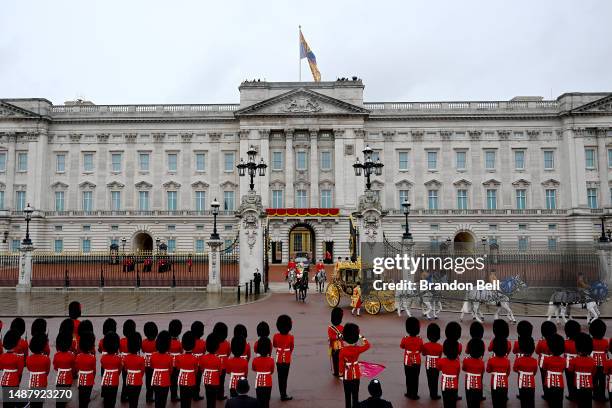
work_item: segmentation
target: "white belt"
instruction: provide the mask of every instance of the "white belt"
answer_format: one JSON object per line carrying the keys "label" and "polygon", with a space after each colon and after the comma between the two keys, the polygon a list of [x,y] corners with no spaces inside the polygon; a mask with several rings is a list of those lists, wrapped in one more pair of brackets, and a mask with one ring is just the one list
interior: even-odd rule
{"label": "white belt", "polygon": [[569,368],[569,364],[571,360],[572,359],[578,356],[575,354],[566,354],[566,368]]}
{"label": "white belt", "polygon": [[56,379],[56,385],[58,385],[58,381],[61,375],[61,373],[65,373],[70,372],[73,370],[69,368],[61,368],[56,371],[58,371]]}
{"label": "white belt", "polygon": [[179,369],[179,375],[183,374],[184,373],[193,373],[194,371],[195,370],[183,369]]}
{"label": "white belt", "polygon": [[15,373],[19,371],[16,369],[5,369],[1,371],[3,371],[3,373]]}
{"label": "white belt", "polygon": [[522,371],[519,371],[518,383],[518,387],[522,389],[526,379],[525,377],[529,376],[533,377],[534,375],[534,373]]}
{"label": "white belt", "polygon": [[117,372],[120,370],[116,369],[105,369],[104,372],[106,373],[110,373]]}
{"label": "white belt", "polygon": [[432,368],[433,363],[437,361],[439,357],[437,356],[433,356],[427,355],[425,356],[426,360],[426,369]]}
{"label": "white belt", "polygon": [[204,353],[193,353],[193,356],[197,358],[201,357],[203,354]]}
{"label": "white belt", "polygon": [[551,355],[547,354],[541,354],[539,357],[539,367],[542,368],[545,357],[549,357]]}
{"label": "white belt", "polygon": [[127,373],[130,374],[135,374],[142,373],[142,371],[140,370],[127,370]]}
{"label": "white belt", "polygon": [[472,382],[471,380],[475,378],[480,378],[481,376],[480,374],[470,373],[466,373],[466,389],[470,390],[471,389],[473,388],[471,384]]}
{"label": "white belt", "polygon": [[457,375],[451,375],[442,373],[442,385],[441,387],[442,391],[445,391],[447,387],[446,384],[447,380],[452,380],[457,378]]}
{"label": "white belt", "polygon": [[242,377],[246,376],[246,373],[231,373],[230,378],[229,384],[231,389],[232,383],[235,377],[238,377],[239,380]]}
{"label": "white belt", "polygon": [[560,376],[561,379],[559,381],[563,380],[562,379],[562,375],[564,375],[560,372],[547,371],[546,374],[546,379],[545,383],[553,382],[552,381],[552,377],[555,376]]}
{"label": "white belt", "polygon": [[[78,375],[80,376],[82,375],[86,375],[93,374],[93,371],[91,370],[87,371],[78,371]],[[105,370],[105,372],[108,371],[112,371],[110,370]]]}
{"label": "white belt", "polygon": [[588,379],[588,376],[591,376],[591,373],[577,372],[575,372],[576,388],[576,389],[580,389],[583,388],[580,380],[584,377]]}
{"label": "white belt", "polygon": [[[410,360],[411,356],[415,355],[419,356],[419,352],[411,351],[406,350],[404,354],[404,365],[408,365],[409,362],[410,364]],[[416,361],[416,358],[415,359]]]}
{"label": "white belt", "polygon": [[169,370],[167,369],[154,369],[153,372],[154,375],[157,372],[166,372]]}
{"label": "white belt", "polygon": [[493,390],[496,390],[498,387],[498,381],[500,381],[504,376],[508,376],[507,375],[506,373],[495,372],[490,373],[493,375],[493,387],[492,385]]}

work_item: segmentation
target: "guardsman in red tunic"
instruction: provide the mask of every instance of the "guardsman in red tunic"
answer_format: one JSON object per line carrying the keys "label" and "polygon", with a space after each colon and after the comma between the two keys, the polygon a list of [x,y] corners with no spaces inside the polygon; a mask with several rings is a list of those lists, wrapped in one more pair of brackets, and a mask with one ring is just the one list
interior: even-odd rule
{"label": "guardsman in red tunic", "polygon": [[[57,389],[66,388],[71,388],[73,381],[73,375],[75,355],[70,350],[72,339],[72,333],[60,332],[56,339],[56,352],[53,357],[53,367],[56,372],[56,380],[55,385]],[[57,407],[65,407],[67,403],[63,402],[58,402]]]}
{"label": "guardsman in red tunic", "polygon": [[512,343],[508,340],[509,334],[509,327],[506,321],[500,319],[496,319],[493,323],[493,328],[492,328],[494,336],[490,342],[488,347],[488,351],[491,352],[491,356],[495,355],[493,348],[494,346],[494,340],[497,338],[502,338],[506,339],[507,348],[505,356],[508,356],[512,350]]}
{"label": "guardsman in red tunic", "polygon": [[[122,359],[128,352],[128,338],[132,336],[136,331],[136,324],[134,320],[129,319],[124,322],[122,330],[123,336],[120,340],[119,345],[119,350],[118,354]],[[122,380],[122,384],[121,397],[120,395],[121,402],[128,402],[128,396],[125,391],[126,387],[126,379],[127,373],[124,368],[121,371]]]}
{"label": "guardsman in red tunic", "polygon": [[545,357],[541,367],[546,373],[544,384],[544,396],[551,408],[561,407],[563,403],[563,393],[564,389],[563,370],[565,369],[564,346],[564,341],[562,337],[556,333],[547,336],[547,348],[550,355]]}
{"label": "guardsman in red tunic", "polygon": [[447,338],[443,344],[443,352],[445,357],[439,359],[438,365],[441,375],[441,387],[443,403],[445,408],[455,407],[458,399],[459,376],[461,366],[458,354],[458,348],[459,344],[456,340]]}
{"label": "guardsman in red tunic", "polygon": [[[19,387],[21,375],[24,367],[24,361],[23,357],[15,353],[15,348],[17,347],[20,336],[17,332],[11,329],[5,334],[3,342],[6,352],[0,355],[0,370],[2,370],[2,374],[0,382],[3,388],[13,387]],[[11,404],[5,402],[5,406],[11,406]]]}
{"label": "guardsman in red tunic", "polygon": [[491,392],[492,404],[494,408],[499,407],[505,407],[507,403],[508,389],[508,377],[510,373],[510,360],[506,357],[508,350],[508,342],[506,338],[500,337],[496,337],[493,341],[493,350],[494,356],[487,361],[486,367],[486,371],[491,374]]}
{"label": "guardsman in red tunic", "polygon": [[171,337],[169,332],[164,330],[159,333],[156,339],[156,351],[151,357],[152,378],[151,383],[154,391],[155,407],[160,408],[166,407],[171,380],[170,379],[173,366],[173,358],[169,353]]}
{"label": "guardsman in red tunic", "polygon": [[238,380],[242,377],[247,377],[248,373],[248,364],[249,362],[244,356],[247,343],[244,337],[240,336],[234,336],[231,342],[231,349],[233,357],[228,358],[226,361],[226,370],[229,377],[229,388],[231,397],[236,397],[238,394],[236,390]]}
{"label": "guardsman in red tunic", "polygon": [[142,388],[144,373],[145,375],[145,359],[139,353],[141,349],[142,342],[142,338],[139,333],[135,332],[128,339],[128,354],[125,355],[123,359],[123,366],[127,373],[126,382],[126,392],[128,397],[129,408],[137,408],[140,394]]}
{"label": "guardsman in red tunic", "polygon": [[606,378],[604,369],[608,356],[609,341],[604,338],[607,328],[607,326],[603,320],[599,319],[594,319],[589,326],[589,330],[593,339],[593,351],[592,356],[596,365],[596,372],[593,378],[593,400],[603,402],[607,401],[605,396],[606,384]]}
{"label": "guardsman in red tunic", "polygon": [[400,348],[404,350],[403,357],[406,390],[405,397],[414,400],[419,400],[418,392],[419,378],[421,366],[421,354],[423,345],[423,341],[419,335],[420,329],[420,325],[419,320],[414,317],[408,317],[405,323],[405,328],[408,335],[403,337],[400,343]]}
{"label": "guardsman in red tunic", "polygon": [[469,408],[478,408],[481,403],[483,392],[483,376],[485,368],[483,360],[484,350],[484,344],[482,340],[477,338],[471,339],[465,349],[469,349],[469,356],[464,358],[462,368],[465,373],[465,391],[467,406]]}
{"label": "guardsman in red tunic", "polygon": [[242,324],[237,324],[234,328],[234,337],[243,337],[245,340],[245,348],[243,354],[240,356],[248,362],[250,361],[251,357],[251,348],[249,343],[248,342],[248,332],[246,327]]}
{"label": "guardsman in red tunic", "polygon": [[69,317],[73,322],[73,331],[74,329],[73,335],[76,336],[78,332],[78,328],[80,324],[79,318],[81,317],[82,313],[82,308],[80,302],[76,301],[71,301],[68,307],[68,311]]}
{"label": "guardsman in red tunic", "polygon": [[331,368],[334,376],[339,377],[339,353],[343,346],[343,340],[342,336],[343,328],[342,322],[343,316],[343,310],[338,307],[334,307],[331,312],[331,323],[328,327],[328,336],[329,352],[331,359]]}
{"label": "guardsman in red tunic", "polygon": [[[175,319],[170,321],[168,330],[171,336],[171,339],[169,353],[172,356],[173,360],[179,355],[183,352],[182,346],[179,337],[182,331],[182,323],[179,319]],[[179,402],[178,389],[178,368],[173,368],[171,375],[170,397],[172,402]]]}
{"label": "guardsman in red tunic", "polygon": [[43,354],[49,357],[50,353],[50,348],[47,333],[47,323],[45,319],[41,318],[37,318],[32,322],[31,329],[30,333],[32,337],[39,335],[43,335],[46,339],[46,343],[43,349]]}
{"label": "guardsman in red tunic", "polygon": [[122,359],[119,354],[120,342],[119,336],[114,332],[108,332],[103,339],[103,346],[106,353],[100,357],[100,364],[102,373],[101,388],[101,397],[103,398],[105,407],[114,407],[116,403],[119,384],[120,373],[122,370]]}
{"label": "guardsman in red tunic", "polygon": [[[190,330],[193,335],[195,339],[195,344],[192,352],[194,356],[198,359],[205,354],[206,350],[206,342],[202,337],[204,334],[204,324],[200,321],[194,321],[191,326]],[[200,401],[205,398],[200,394],[201,391],[202,373],[201,369],[198,367],[196,375],[196,384],[194,390],[193,401]]]}
{"label": "guardsman in red tunic", "polygon": [[112,318],[107,318],[104,322],[102,328],[102,337],[98,342],[97,352],[103,355],[107,353],[104,349],[104,338],[108,333],[113,332],[117,333],[117,325],[116,321]]}
{"label": "guardsman in red tunic", "polygon": [[532,357],[535,347],[534,341],[530,336],[524,335],[519,335],[517,355],[512,370],[518,374],[518,378],[519,400],[520,398],[522,408],[535,408],[535,392],[536,382],[535,378],[538,367],[538,363],[536,359]]}
{"label": "guardsman in red tunic", "polygon": [[[347,323],[344,328],[343,335],[344,340],[347,345],[340,350],[339,361],[339,368],[343,382],[345,398],[345,408],[358,407],[359,390],[361,374],[359,364],[359,360],[360,354],[368,350],[371,346],[369,342],[360,333],[359,326],[352,323]],[[362,345],[357,345],[360,339],[362,340]]]}
{"label": "guardsman in red tunic", "polygon": [[514,341],[512,349],[512,353],[516,355],[516,356],[520,356],[519,340],[523,337],[526,338],[532,338],[533,327],[531,323],[525,320],[521,320],[517,325],[517,333],[518,339]]}
{"label": "guardsman in red tunic", "polygon": [[557,333],[557,327],[553,322],[549,321],[544,321],[541,325],[541,337],[538,341],[536,345],[535,352],[538,356],[538,363],[540,370],[541,377],[541,381],[543,385],[543,393],[542,398],[547,399],[546,373],[543,367],[544,358],[552,355],[549,349],[547,339],[551,336]]}
{"label": "guardsman in red tunic", "polygon": [[577,356],[577,353],[575,343],[575,338],[581,331],[580,324],[574,320],[570,320],[565,323],[564,329],[566,337],[565,342],[565,355],[566,361],[565,374],[568,392],[567,400],[574,401],[576,400],[576,391],[574,377],[574,373],[569,370],[569,366],[573,358]]}
{"label": "guardsman in red tunic", "polygon": [[[267,322],[263,321],[262,321],[257,325],[256,329],[256,333],[259,339],[263,337],[269,338],[270,334],[270,328]],[[257,356],[258,354],[257,346],[258,344],[258,340],[256,340],[253,345],[253,351]]]}
{"label": "guardsman in red tunic", "polygon": [[206,408],[215,408],[218,392],[218,388],[220,387],[220,375],[223,368],[222,360],[217,355],[219,340],[214,332],[206,337],[206,349],[207,353],[199,358],[198,364],[200,369],[202,372],[202,380],[205,390]]}
{"label": "guardsman in red tunic", "polygon": [[[612,401],[612,359],[608,359],[605,361],[604,372],[606,375],[606,387],[608,391],[608,400]],[[610,341],[609,344],[608,353],[612,354],[612,341]],[[612,408],[612,402],[611,403],[610,401],[611,408]]]}
{"label": "guardsman in red tunic", "polygon": [[578,333],[574,338],[577,354],[577,356],[571,360],[568,370],[574,374],[576,392],[575,394],[578,408],[588,408],[592,407],[593,387],[593,376],[596,371],[596,365],[594,359],[590,356],[593,350],[593,345],[591,336],[585,333]]}
{"label": "guardsman in red tunic", "polygon": [[276,325],[279,332],[273,336],[273,347],[276,348],[276,358],[275,358],[278,376],[278,382],[281,399],[281,401],[288,401],[294,399],[287,394],[287,385],[292,353],[294,349],[294,336],[290,332],[292,328],[292,321],[289,315],[280,315],[277,320]]}
{"label": "guardsman in red tunic", "polygon": [[193,354],[193,349],[195,345],[195,338],[191,332],[187,330],[182,337],[182,345],[183,353],[177,356],[174,361],[174,366],[178,371],[178,384],[180,391],[181,407],[183,408],[190,407],[193,399],[196,380],[196,374],[198,370],[198,360]]}
{"label": "guardsman in red tunic", "polygon": [[[50,359],[45,353],[45,347],[48,343],[48,340],[45,334],[36,334],[31,339],[29,347],[32,354],[29,355],[26,360],[26,366],[29,372],[29,376],[28,387],[31,389],[46,389],[48,385],[48,375],[50,371]],[[29,406],[36,407],[42,407],[42,402],[32,402]]]}
{"label": "guardsman in red tunic", "polygon": [[77,381],[79,393],[79,407],[87,407],[90,401],[92,389],[94,384],[96,369],[96,358],[94,354],[95,338],[92,332],[82,332],[79,338],[79,352],[75,359],[75,368],[77,372]]}
{"label": "guardsman in red tunic", "polygon": [[145,375],[146,397],[146,402],[151,403],[155,401],[154,397],[154,393],[152,385],[153,369],[151,366],[151,356],[157,351],[156,346],[156,340],[158,333],[158,326],[153,322],[146,322],[143,329],[144,331],[145,338],[142,342],[142,351],[145,363]]}
{"label": "guardsman in red tunic", "polygon": [[427,338],[429,341],[423,344],[422,353],[425,360],[425,368],[430,396],[431,400],[437,400],[441,398],[438,393],[438,387],[439,373],[438,362],[442,355],[442,344],[439,343],[440,335],[440,327],[435,323],[430,323],[427,328]]}
{"label": "guardsman in red tunic", "polygon": [[255,375],[256,396],[261,408],[268,408],[271,396],[272,382],[272,375],[274,371],[274,361],[270,356],[272,348],[272,345],[268,337],[261,337],[258,342],[258,350],[259,356],[254,358],[252,362],[252,370],[254,371]]}
{"label": "guardsman in red tunic", "polygon": [[25,333],[26,328],[25,321],[21,318],[15,318],[11,323],[10,329],[14,331],[18,334],[19,338],[17,346],[14,348],[13,352],[19,356],[23,358],[25,365],[25,360],[28,355],[28,342],[23,337]]}
{"label": "guardsman in red tunic", "polygon": [[226,372],[225,367],[225,362],[231,352],[231,348],[230,344],[227,340],[228,332],[228,328],[226,324],[222,322],[217,322],[213,328],[213,332],[219,340],[218,348],[216,354],[221,359],[222,365],[222,370],[220,374],[220,386],[217,391],[218,391],[217,400],[223,400],[227,399],[224,392]]}

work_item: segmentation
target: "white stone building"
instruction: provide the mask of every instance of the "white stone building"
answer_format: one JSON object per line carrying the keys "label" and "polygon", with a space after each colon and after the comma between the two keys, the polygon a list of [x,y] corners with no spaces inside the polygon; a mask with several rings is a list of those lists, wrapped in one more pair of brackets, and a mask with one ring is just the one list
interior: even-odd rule
{"label": "white stone building", "polygon": [[[56,106],[46,99],[0,99],[0,232],[6,239],[4,250],[15,249],[26,231],[21,210],[28,202],[36,209],[31,227],[35,247],[48,251],[104,251],[114,242],[133,250],[154,248],[156,238],[167,243],[171,251],[205,252],[205,243],[212,231],[211,200],[216,197],[222,204],[218,231],[228,242],[236,236],[238,225],[233,212],[248,189],[249,177],[239,177],[235,166],[252,144],[269,165],[265,176],[255,178],[255,189],[261,193],[265,208],[308,208],[306,216],[269,216],[270,239],[275,242],[273,260],[283,262],[301,250],[320,258],[326,247],[335,257],[348,255],[349,218],[364,188],[364,177],[355,177],[352,165],[368,144],[385,165],[382,176],[371,179],[384,207],[389,210],[384,226],[387,239],[400,239],[405,223],[400,203],[405,197],[411,201],[410,227],[416,241],[481,241],[482,237],[511,245],[553,245],[565,241],[589,241],[598,236],[600,217],[612,203],[612,93],[567,93],[554,100],[521,96],[508,101],[410,102],[364,102],[361,79],[314,83],[245,82],[240,85],[240,104],[166,105],[98,105],[80,100]],[[338,208],[338,216],[324,216],[317,208]]]}

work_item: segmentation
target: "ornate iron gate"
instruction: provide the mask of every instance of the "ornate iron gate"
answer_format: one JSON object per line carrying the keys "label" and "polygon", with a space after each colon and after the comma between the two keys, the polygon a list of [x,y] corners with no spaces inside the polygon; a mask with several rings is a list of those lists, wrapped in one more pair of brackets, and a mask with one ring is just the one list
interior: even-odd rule
{"label": "ornate iron gate", "polygon": [[220,278],[222,286],[237,286],[239,283],[240,270],[239,272],[240,262],[240,257],[239,234],[238,234],[233,242],[229,245],[221,250],[220,257]]}

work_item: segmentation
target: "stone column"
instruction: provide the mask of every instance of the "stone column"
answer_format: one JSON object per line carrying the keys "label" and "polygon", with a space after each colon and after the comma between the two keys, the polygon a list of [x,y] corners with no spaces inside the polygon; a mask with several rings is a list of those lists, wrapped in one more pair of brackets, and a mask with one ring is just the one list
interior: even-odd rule
{"label": "stone column", "polygon": [[269,186],[270,184],[270,176],[272,165],[269,144],[270,129],[258,129],[260,147],[259,152],[259,158],[262,158],[268,166],[264,177],[257,176],[257,189],[265,194],[262,195],[262,203],[265,208],[270,207],[271,195]]}
{"label": "stone column", "polygon": [[344,131],[343,129],[333,129],[334,137],[334,174],[335,190],[333,199],[336,207],[342,208],[345,207],[346,201],[346,194],[344,178],[344,171],[347,164],[345,162],[348,160],[352,166],[354,160],[354,156],[350,156],[345,158]]}
{"label": "stone column", "polygon": [[19,273],[19,279],[16,288],[17,292],[26,292],[31,289],[32,271],[32,253],[35,248],[31,245],[23,245],[22,243],[20,250]]}
{"label": "stone column", "polygon": [[239,284],[244,284],[253,278],[253,275],[256,270],[263,271],[263,240],[265,212],[263,208],[260,195],[253,191],[249,191],[246,195],[242,197],[241,204],[236,213],[240,223],[239,228],[240,259],[239,263],[240,269],[240,277]]}
{"label": "stone column", "polygon": [[211,239],[207,241],[207,244],[210,248],[208,259],[208,271],[209,279],[207,287],[207,293],[218,293],[221,291],[220,268],[220,249],[223,244],[223,240],[219,240]]}
{"label": "stone column", "polygon": [[310,137],[310,198],[310,207],[316,208],[320,207],[319,192],[319,170],[318,143],[318,129],[309,129]]}
{"label": "stone column", "polygon": [[290,208],[294,207],[294,198],[295,194],[294,187],[294,180],[295,170],[294,161],[293,138],[294,133],[293,129],[286,129],[285,132],[285,179],[285,207]]}

